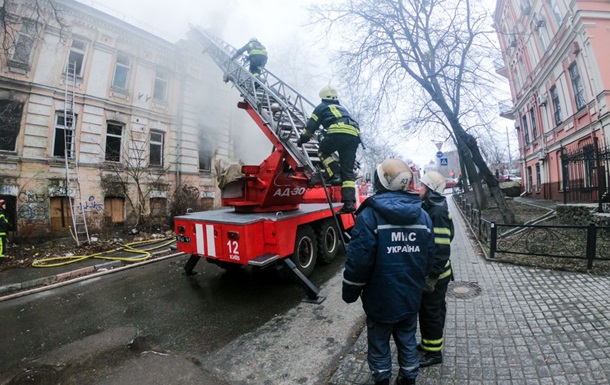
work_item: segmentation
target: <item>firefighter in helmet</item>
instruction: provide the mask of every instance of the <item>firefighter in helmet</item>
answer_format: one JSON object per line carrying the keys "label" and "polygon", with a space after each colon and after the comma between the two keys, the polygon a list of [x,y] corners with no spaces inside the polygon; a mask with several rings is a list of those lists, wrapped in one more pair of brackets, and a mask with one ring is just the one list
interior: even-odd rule
{"label": "firefighter in helmet", "polygon": [[442,194],[445,188],[445,177],[437,171],[430,171],[421,178],[419,193],[423,201],[422,207],[429,215],[433,222],[435,247],[433,265],[426,278],[424,291],[419,312],[419,321],[422,340],[418,348],[425,353],[420,360],[420,368],[442,363],[443,334],[446,312],[446,303],[445,298],[449,282],[453,277],[450,259],[450,243],[454,235],[454,226],[448,210],[446,199]]}
{"label": "firefighter in helmet", "polygon": [[5,213],[6,211],[6,201],[0,198],[0,263],[3,263],[6,259],[5,255],[5,251],[7,243],[6,236],[7,232],[10,228],[10,225]]}
{"label": "firefighter in helmet", "polygon": [[434,237],[431,219],[422,208],[422,201],[415,191],[408,191],[413,175],[408,165],[399,159],[387,159],[377,167],[374,178],[375,194],[365,200],[358,209],[346,258],[342,291],[342,299],[350,304],[360,298],[367,317],[368,350],[367,359],[375,385],[389,385],[392,374],[392,358],[389,339],[394,338],[399,364],[398,376],[394,385],[414,385],[419,371],[419,361],[416,349],[417,318],[426,277],[434,255]]}
{"label": "firefighter in helmet", "polygon": [[268,58],[267,52],[265,46],[260,43],[256,38],[251,38],[244,46],[237,50],[231,60],[234,60],[240,56],[245,52],[248,52],[249,69],[252,75],[258,78],[259,77],[267,62]]}
{"label": "firefighter in helmet", "polygon": [[[319,145],[319,155],[331,180],[332,185],[341,183],[342,188],[341,192],[343,205],[339,213],[351,213],[355,211],[355,184],[354,167],[356,159],[356,153],[360,140],[359,124],[350,116],[349,111],[339,103],[337,91],[329,85],[321,90],[319,94],[321,102],[314,110],[304,131],[297,142],[298,147],[309,141],[313,134],[321,125],[326,132],[326,136]],[[332,155],[336,150],[339,155],[340,165],[335,161]]]}

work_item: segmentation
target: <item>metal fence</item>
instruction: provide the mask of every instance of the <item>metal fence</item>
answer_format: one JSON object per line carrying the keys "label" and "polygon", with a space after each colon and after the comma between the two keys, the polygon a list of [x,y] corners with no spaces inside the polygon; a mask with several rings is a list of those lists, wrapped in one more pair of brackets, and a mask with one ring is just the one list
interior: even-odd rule
{"label": "metal fence", "polygon": [[604,200],[610,201],[610,195],[607,191],[607,177],[606,172],[607,166],[610,160],[610,148],[600,148],[598,137],[588,137],[569,145],[561,147],[561,167],[562,179],[560,183],[560,188],[564,193],[564,204],[571,202],[581,203],[586,202],[599,202],[598,212],[606,211],[609,207]]}
{"label": "metal fence", "polygon": [[461,195],[453,195],[454,199],[457,205],[469,222],[478,240],[489,248],[489,258],[493,259],[499,254],[552,257],[557,258],[586,261],[588,270],[592,268],[594,261],[610,261],[610,227],[591,224],[587,226],[531,225],[500,224],[483,219],[479,211]]}

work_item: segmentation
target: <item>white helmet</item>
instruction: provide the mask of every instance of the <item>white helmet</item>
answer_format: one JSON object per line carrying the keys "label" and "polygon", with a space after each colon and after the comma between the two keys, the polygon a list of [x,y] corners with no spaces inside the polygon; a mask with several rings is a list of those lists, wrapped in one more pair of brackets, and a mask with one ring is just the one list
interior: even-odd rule
{"label": "white helmet", "polygon": [[337,100],[338,98],[338,93],[332,86],[328,85],[321,89],[319,93],[319,97],[324,100]]}
{"label": "white helmet", "polygon": [[408,165],[400,159],[387,159],[377,166],[376,173],[377,173],[377,177],[384,188],[391,191],[407,191],[413,175]]}
{"label": "white helmet", "polygon": [[424,175],[421,179],[421,183],[422,183],[432,190],[442,194],[445,188],[446,184],[445,177],[437,171],[430,171]]}

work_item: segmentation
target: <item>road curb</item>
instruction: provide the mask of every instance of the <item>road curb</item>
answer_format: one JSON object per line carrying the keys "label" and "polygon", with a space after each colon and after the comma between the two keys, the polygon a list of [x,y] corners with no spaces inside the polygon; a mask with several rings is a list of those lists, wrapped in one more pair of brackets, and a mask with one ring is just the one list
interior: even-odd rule
{"label": "road curb", "polygon": [[[180,252],[157,258],[152,258],[146,261],[138,262],[123,266],[121,261],[112,261],[53,275],[24,282],[0,286],[0,302],[63,286],[108,274],[160,261],[179,256],[186,255],[185,253]],[[15,293],[2,296],[5,293],[15,292],[19,290],[25,290]]]}

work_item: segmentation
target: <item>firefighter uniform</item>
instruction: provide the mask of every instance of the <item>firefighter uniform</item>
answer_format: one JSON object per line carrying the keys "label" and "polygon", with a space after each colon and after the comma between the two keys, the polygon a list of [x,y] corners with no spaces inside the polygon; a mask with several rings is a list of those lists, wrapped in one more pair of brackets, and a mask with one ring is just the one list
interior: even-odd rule
{"label": "firefighter uniform", "polygon": [[446,304],[445,297],[449,281],[453,279],[450,257],[450,243],[454,235],[454,226],[447,207],[446,198],[435,191],[430,191],[422,206],[432,219],[434,231],[435,249],[433,265],[427,279],[428,290],[424,292],[419,313],[419,320],[422,339],[420,345],[425,354],[420,363],[422,367],[442,362],[443,333],[446,314]]}
{"label": "firefighter uniform", "polygon": [[236,51],[236,52],[232,58],[234,60],[245,52],[248,52],[249,69],[252,75],[256,77],[259,77],[268,60],[268,57],[266,49],[258,40],[252,38],[248,43]]}
{"label": "firefighter uniform", "polygon": [[0,263],[5,261],[5,251],[7,243],[6,236],[7,232],[9,229],[9,223],[5,213],[6,205],[5,200],[0,200]]}
{"label": "firefighter uniform", "polygon": [[[319,155],[330,178],[335,180],[340,174],[342,201],[346,212],[353,212],[355,201],[355,180],[354,169],[357,149],[360,143],[359,126],[357,122],[351,118],[348,110],[340,104],[338,100],[322,99],[321,103],[316,107],[307,123],[306,130],[302,137],[301,141],[306,142],[321,125],[326,131],[326,135],[319,145]],[[335,161],[332,155],[336,150],[339,155],[340,165]]]}

